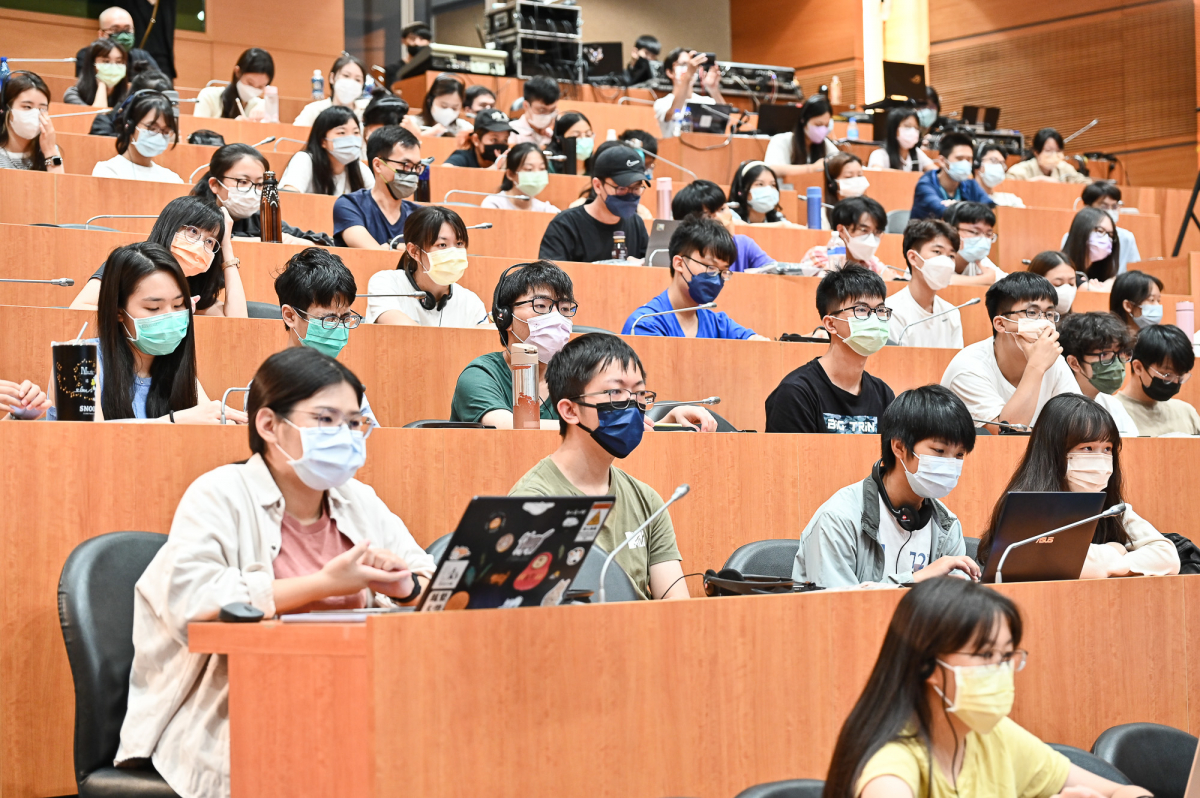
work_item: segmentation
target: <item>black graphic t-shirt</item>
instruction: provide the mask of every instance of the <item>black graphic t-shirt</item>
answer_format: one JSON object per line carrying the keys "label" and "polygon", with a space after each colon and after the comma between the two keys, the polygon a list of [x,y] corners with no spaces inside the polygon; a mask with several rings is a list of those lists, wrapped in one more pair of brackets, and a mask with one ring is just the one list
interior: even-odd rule
{"label": "black graphic t-shirt", "polygon": [[862,434],[878,434],[878,418],[894,399],[894,394],[887,384],[863,371],[860,393],[856,396],[833,384],[821,365],[817,357],[786,376],[766,400],[766,432]]}

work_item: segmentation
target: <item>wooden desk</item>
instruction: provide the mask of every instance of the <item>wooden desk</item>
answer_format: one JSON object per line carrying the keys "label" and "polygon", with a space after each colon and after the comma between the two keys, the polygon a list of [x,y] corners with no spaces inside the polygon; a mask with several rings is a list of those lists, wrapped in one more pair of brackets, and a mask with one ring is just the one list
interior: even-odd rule
{"label": "wooden desk", "polygon": [[[724,185],[729,185],[738,166],[745,160],[761,160],[765,155],[769,137],[763,136],[734,136],[729,144],[722,146],[726,137],[713,134],[686,133],[681,137],[659,140],[659,153],[669,160],[695,172],[698,178],[705,179]],[[692,178],[679,170],[659,161],[655,174],[689,182]]]}
{"label": "wooden desk", "polygon": [[[871,169],[863,171],[870,184],[866,195],[878,201],[889,211],[910,209],[913,203],[916,184],[922,173],[886,170]],[[789,179],[799,198],[805,197],[807,187],[814,186],[821,188],[823,196],[826,192],[823,172],[794,175]],[[804,216],[793,219],[803,223]]]}
{"label": "wooden desk", "polygon": [[[1076,214],[1072,211],[1063,209],[996,207],[998,241],[993,246],[1000,259],[992,258],[1005,271],[1023,270],[1022,259],[1030,259],[1042,251],[1062,249],[1062,237],[1067,233]],[[1161,230],[1162,221],[1158,216],[1148,214],[1122,215],[1120,225],[1133,232],[1137,240],[1139,252],[1144,260],[1163,257],[1163,245]]]}
{"label": "wooden desk", "polygon": [[[108,160],[117,155],[115,138],[72,133],[58,133],[58,140],[67,174],[91,175],[96,163]],[[189,185],[192,172],[201,166],[207,166],[217,147],[178,143],[155,159],[156,163],[178,174],[183,181]]]}
{"label": "wooden desk", "polygon": [[[185,143],[189,135],[198,130],[210,130],[221,134],[227,144],[238,143],[255,144],[270,136],[276,136],[279,141],[262,146],[261,152],[270,159],[274,153],[282,156],[302,149],[311,129],[307,126],[293,126],[289,120],[278,123],[251,122],[220,118],[202,118],[183,113],[179,118],[181,143]],[[56,129],[59,133],[88,134],[91,128],[93,115],[61,117],[53,119]],[[51,114],[77,114],[88,109],[81,106],[52,103]],[[300,141],[283,141],[284,138]],[[281,164],[286,161],[280,157]]]}
{"label": "wooden desk", "polygon": [[[190,651],[229,655],[232,793],[237,798],[308,792],[334,796],[511,796],[730,795],[755,783],[795,777],[824,778],[838,732],[865,683],[902,590],[845,594],[833,593],[452,613],[371,618],[366,624],[321,626],[193,624],[189,630]],[[1022,611],[1031,664],[1019,677],[1013,719],[1044,739],[1086,749],[1110,725],[1140,720],[1196,730],[1182,700],[1198,684],[1180,631],[1195,616],[1198,584],[1189,576],[1101,582],[1003,585]],[[419,719],[404,736],[388,733],[405,713]],[[573,690],[559,690],[549,673],[568,674]],[[603,755],[588,755],[597,741],[604,740]],[[1095,655],[1113,651],[1121,666]],[[529,769],[534,759],[553,766]]]}

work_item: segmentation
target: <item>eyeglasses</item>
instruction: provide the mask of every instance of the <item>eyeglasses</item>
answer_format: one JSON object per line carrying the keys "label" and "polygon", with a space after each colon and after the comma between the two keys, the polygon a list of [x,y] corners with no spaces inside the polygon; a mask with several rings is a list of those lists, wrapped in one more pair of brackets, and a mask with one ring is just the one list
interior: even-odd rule
{"label": "eyeglasses", "polygon": [[315,321],[320,322],[321,326],[326,329],[335,329],[340,326],[344,326],[348,329],[354,329],[362,323],[363,317],[355,312],[351,311],[342,316],[332,314],[322,317],[313,317],[304,311],[296,309],[296,312],[307,321]]}
{"label": "eyeglasses", "polygon": [[1176,375],[1171,372],[1161,373],[1157,371],[1154,367],[1149,367],[1149,371],[1153,377],[1156,377],[1166,383],[1174,385],[1175,384],[1181,385],[1187,382],[1191,375],[1191,372],[1181,375]]}
{"label": "eyeglasses", "polygon": [[182,236],[187,242],[194,243],[203,240],[203,248],[212,255],[220,250],[220,244],[215,239],[210,236],[206,236],[205,232],[194,226],[183,226],[175,235]]}
{"label": "eyeglasses", "polygon": [[875,236],[873,235],[878,235],[878,231],[873,227],[864,226],[856,223],[848,227],[848,232],[851,237],[856,237],[866,235]]}
{"label": "eyeglasses", "polygon": [[163,126],[155,127],[144,126],[140,124],[136,126],[138,130],[140,130],[152,133],[157,133],[166,137],[170,140],[173,140],[174,136],[174,132],[168,127]]}
{"label": "eyeglasses", "polygon": [[1113,238],[1113,234],[1107,230],[1101,227],[1097,227],[1091,232],[1094,234],[1101,234],[1111,239]]}
{"label": "eyeglasses", "polygon": [[111,36],[118,33],[133,33],[133,29],[130,27],[120,26],[102,30],[102,32],[107,36]]}
{"label": "eyeglasses", "polygon": [[[703,267],[705,275],[718,275],[722,283],[728,280],[730,276],[730,272],[728,267],[723,268],[709,265],[687,256],[681,256],[684,260],[689,261]],[[689,273],[695,276],[695,272],[688,268]]]}
{"label": "eyeglasses", "polygon": [[892,314],[892,309],[884,305],[875,308],[871,308],[864,305],[857,305],[855,306],[843,308],[830,314],[835,317],[846,311],[854,311],[854,317],[860,320],[867,320],[873,315],[877,317],[880,321],[889,321]]}
{"label": "eyeglasses", "polygon": [[530,303],[536,315],[546,315],[556,309],[563,317],[570,318],[577,313],[578,303],[566,301],[555,301],[548,297],[536,297],[532,299],[514,303],[513,308]]}
{"label": "eyeglasses", "polygon": [[403,161],[397,161],[381,157],[380,160],[392,166],[399,172],[409,174],[420,174],[425,170],[425,165],[420,162],[414,163]]}
{"label": "eyeglasses", "polygon": [[[631,401],[635,401],[640,409],[644,411],[650,407],[656,400],[656,392],[643,390],[634,392],[626,389],[608,389],[610,390],[579,395],[570,398],[584,406],[591,407],[603,410],[610,409],[626,409]],[[607,402],[596,404],[577,401],[589,396],[605,397]]]}
{"label": "eyeglasses", "polygon": [[624,187],[613,185],[606,182],[604,184],[605,188],[613,195],[623,197],[632,194],[639,196],[643,194],[646,188],[646,183],[643,181],[639,181],[630,186]]}
{"label": "eyeglasses", "polygon": [[994,233],[987,234],[979,233],[975,231],[965,230],[959,229],[958,231],[961,239],[976,238],[985,238],[993,243],[998,240],[998,234]]}
{"label": "eyeglasses", "polygon": [[[263,181],[255,182],[247,178],[223,178],[219,181],[228,188],[231,188],[243,193],[248,193],[252,191],[257,195],[261,195],[263,185]],[[233,180],[235,185],[230,186],[226,181]]]}
{"label": "eyeglasses", "polygon": [[336,410],[329,408],[323,408],[316,411],[294,411],[312,417],[315,421],[314,426],[320,428],[334,428],[346,426],[353,432],[359,432],[363,434],[364,439],[368,438],[373,430],[378,425],[372,417],[358,413],[347,416]]}
{"label": "eyeglasses", "polygon": [[1022,649],[1018,649],[1008,652],[954,652],[962,655],[989,660],[984,664],[993,665],[1010,666],[1015,673],[1023,670],[1028,661],[1029,652]]}
{"label": "eyeglasses", "polygon": [[1033,320],[1048,320],[1054,323],[1058,322],[1061,316],[1057,311],[1049,310],[1044,311],[1034,306],[1020,310],[1014,310],[998,315],[1005,316],[1016,314],[1022,314],[1025,318]]}
{"label": "eyeglasses", "polygon": [[1132,352],[1129,350],[1118,352],[1098,352],[1084,353],[1084,357],[1094,357],[1098,359],[1091,361],[1085,361],[1093,364],[1105,366],[1110,365],[1119,358],[1120,362],[1127,364],[1132,360]]}

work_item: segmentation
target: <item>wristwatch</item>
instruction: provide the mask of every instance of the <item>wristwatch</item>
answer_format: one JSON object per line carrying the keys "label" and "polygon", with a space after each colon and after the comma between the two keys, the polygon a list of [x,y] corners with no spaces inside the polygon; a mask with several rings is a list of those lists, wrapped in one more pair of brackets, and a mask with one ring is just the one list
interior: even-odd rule
{"label": "wristwatch", "polygon": [[59,167],[63,165],[63,161],[60,155],[56,154],[46,159],[48,164],[55,167]]}
{"label": "wristwatch", "polygon": [[240,270],[240,259],[236,257],[229,259],[224,262],[224,268],[236,268]]}
{"label": "wristwatch", "polygon": [[402,604],[406,604],[416,599],[419,595],[421,591],[418,575],[414,574],[413,573],[412,578],[414,586],[412,592],[407,597],[395,599]]}

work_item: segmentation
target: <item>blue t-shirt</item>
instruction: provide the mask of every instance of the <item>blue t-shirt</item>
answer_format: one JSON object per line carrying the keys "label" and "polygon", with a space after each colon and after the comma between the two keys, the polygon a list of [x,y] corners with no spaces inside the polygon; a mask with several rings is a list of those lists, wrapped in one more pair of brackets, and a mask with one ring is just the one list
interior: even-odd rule
{"label": "blue t-shirt", "polygon": [[[741,326],[723,312],[704,309],[696,311],[698,318],[697,338],[746,340],[756,333],[752,330]],[[666,314],[642,319],[637,325],[637,335],[652,335],[674,337],[685,337],[684,332],[678,320],[678,314]],[[667,290],[638,309],[628,318],[623,327],[622,334],[630,336],[635,321],[644,314],[664,311],[672,309]]]}
{"label": "blue t-shirt", "polygon": [[356,226],[363,226],[377,243],[384,244],[403,232],[404,224],[408,215],[419,208],[419,205],[407,200],[402,201],[401,215],[395,224],[390,224],[371,195],[371,190],[365,188],[338,197],[333,207],[334,239],[337,246],[346,246],[342,234],[346,229]]}
{"label": "blue t-shirt", "polygon": [[772,264],[777,261],[765,253],[750,236],[735,233],[734,238],[737,249],[737,257],[735,261],[730,267],[730,271],[742,272],[750,268],[755,268]]}
{"label": "blue t-shirt", "polygon": [[969,201],[979,202],[992,207],[995,203],[972,178],[958,182],[954,195],[950,196],[941,185],[938,179],[941,169],[934,169],[923,174],[917,183],[914,192],[914,201],[910,214],[911,219],[942,218],[947,206],[942,204],[942,200]]}

